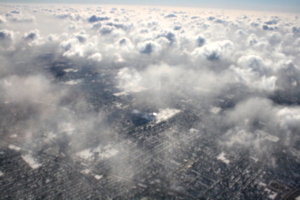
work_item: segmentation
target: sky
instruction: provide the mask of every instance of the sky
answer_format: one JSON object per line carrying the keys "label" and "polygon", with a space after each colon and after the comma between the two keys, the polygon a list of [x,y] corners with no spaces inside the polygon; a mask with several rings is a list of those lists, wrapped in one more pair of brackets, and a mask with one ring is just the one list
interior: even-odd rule
{"label": "sky", "polygon": [[72,4],[72,3],[76,4],[80,3],[81,4],[106,4],[129,5],[151,5],[158,6],[156,5],[165,6],[175,6],[198,7],[203,7],[233,9],[245,9],[249,10],[270,11],[284,11],[299,12],[300,8],[300,0],[251,0],[253,1],[245,0],[212,0],[208,1],[204,0],[188,0],[190,1],[182,0],[167,0],[161,1],[163,0],[130,0],[126,1],[122,0],[0,0],[0,3],[63,3]]}

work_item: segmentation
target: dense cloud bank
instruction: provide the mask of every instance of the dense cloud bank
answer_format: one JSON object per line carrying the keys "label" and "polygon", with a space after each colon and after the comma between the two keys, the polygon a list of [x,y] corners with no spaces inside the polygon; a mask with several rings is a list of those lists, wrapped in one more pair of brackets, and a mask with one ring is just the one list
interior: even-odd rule
{"label": "dense cloud bank", "polygon": [[[0,104],[1,116],[0,135],[3,140],[12,141],[11,135],[17,134],[16,144],[25,148],[38,151],[46,145],[51,146],[53,141],[63,144],[71,156],[84,156],[83,150],[90,146],[95,153],[101,145],[112,154],[99,156],[104,159],[121,151],[125,155],[138,151],[142,151],[126,133],[121,126],[136,126],[157,120],[163,121],[165,117],[187,112],[196,116],[187,128],[194,128],[201,134],[208,134],[216,141],[219,148],[228,150],[238,148],[253,150],[258,158],[271,159],[278,145],[292,152],[296,159],[300,158],[295,149],[300,137],[300,22],[297,15],[213,10],[187,10],[180,12],[175,9],[164,9],[133,7],[68,6],[10,5],[1,4],[0,9]],[[110,164],[113,168],[111,173],[122,174],[124,168],[115,166],[128,165],[133,174],[139,164],[115,159]],[[121,117],[141,116],[143,121],[128,125],[126,120]],[[124,142],[110,151],[110,145],[117,137]],[[170,135],[166,140],[173,141],[177,138]],[[277,162],[272,162],[274,168]]]}

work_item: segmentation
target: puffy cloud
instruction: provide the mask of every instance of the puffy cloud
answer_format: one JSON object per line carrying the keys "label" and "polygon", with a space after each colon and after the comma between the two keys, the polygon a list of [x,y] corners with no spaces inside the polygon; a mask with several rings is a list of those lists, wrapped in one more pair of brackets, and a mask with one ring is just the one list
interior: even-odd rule
{"label": "puffy cloud", "polygon": [[299,129],[299,107],[287,107],[277,106],[268,99],[260,98],[251,98],[238,104],[237,104],[235,108],[227,112],[225,120],[226,126],[232,127],[221,138],[226,140],[220,140],[220,143],[231,146],[238,144],[250,147],[255,147],[258,153],[269,154],[272,149],[276,149],[277,142],[282,138],[284,141],[284,145],[289,146],[293,144],[293,138],[298,137],[295,131]]}
{"label": "puffy cloud", "polygon": [[0,30],[0,42],[1,46],[0,49],[3,50],[9,50],[15,47],[13,47],[13,46],[15,38],[15,32],[10,30],[5,29],[1,29],[3,30]]}
{"label": "puffy cloud", "polygon": [[178,25],[175,25],[173,28],[173,30],[177,31],[182,29],[182,26]]}
{"label": "puffy cloud", "polygon": [[175,42],[176,38],[175,34],[173,32],[169,31],[165,31],[164,33],[158,35],[158,39],[160,37],[164,37],[168,40],[171,42],[169,43],[171,43]]}
{"label": "puffy cloud", "polygon": [[272,31],[277,29],[277,27],[276,26],[264,25],[262,27],[263,30],[267,30]]}
{"label": "puffy cloud", "polygon": [[6,21],[5,17],[4,17],[0,15],[0,24],[7,22]]}
{"label": "puffy cloud", "polygon": [[0,29],[0,41],[4,43],[8,42],[12,42],[14,38],[14,32],[12,31],[10,31],[6,29],[2,29],[1,31]]}
{"label": "puffy cloud", "polygon": [[129,92],[139,92],[145,89],[144,87],[140,85],[141,83],[142,78],[138,72],[134,69],[124,68],[118,72],[117,78],[119,82],[118,85],[118,87],[124,91],[121,92],[125,92],[125,94]]}
{"label": "puffy cloud", "polygon": [[99,31],[102,35],[107,35],[113,32],[115,29],[113,26],[109,26],[105,25],[106,26],[101,26],[101,27]]}
{"label": "puffy cloud", "polygon": [[255,89],[271,92],[275,91],[276,87],[276,85],[277,77],[271,74],[271,69],[266,66],[260,57],[251,55],[252,56],[244,56],[242,57],[237,61],[238,67],[231,66],[230,70],[231,69],[234,71],[235,75],[237,81],[242,83],[246,85],[251,88],[257,88]]}
{"label": "puffy cloud", "polygon": [[108,17],[98,17],[95,15],[91,16],[88,20],[91,24],[92,23],[100,21],[105,21],[111,19]]}
{"label": "puffy cloud", "polygon": [[85,31],[80,31],[82,32],[76,33],[72,36],[78,39],[77,40],[81,43],[83,43],[87,41],[87,36]]}
{"label": "puffy cloud", "polygon": [[63,56],[69,57],[76,56],[82,57],[83,55],[83,49],[78,40],[74,38],[71,38],[65,41],[61,42],[60,46],[63,51],[64,51]]}
{"label": "puffy cloud", "polygon": [[102,55],[99,53],[95,53],[88,57],[88,59],[89,59],[100,62],[102,59]]}
{"label": "puffy cloud", "polygon": [[271,33],[268,37],[268,39],[271,45],[275,45],[281,42],[282,40],[282,34],[278,32],[275,32]]}
{"label": "puffy cloud", "polygon": [[31,23],[35,21],[35,17],[27,14],[24,15],[19,13],[13,12],[6,14],[6,18],[11,21],[13,22],[22,23]]}
{"label": "puffy cloud", "polygon": [[38,30],[34,30],[32,31],[31,31],[27,33],[24,34],[22,38],[27,41],[31,41],[35,40],[39,38],[39,31]]}
{"label": "puffy cloud", "polygon": [[202,47],[196,48],[192,54],[197,58],[204,58],[209,61],[217,61],[221,59],[230,59],[230,55],[231,55],[234,49],[234,44],[230,41],[227,40],[223,41],[216,42],[210,43],[208,43]]}
{"label": "puffy cloud", "polygon": [[274,17],[268,21],[264,22],[265,24],[270,25],[274,25],[278,24],[279,20],[280,21],[278,17],[274,16],[276,17]]}
{"label": "puffy cloud", "polygon": [[267,69],[262,59],[258,56],[251,55],[249,56],[244,56],[240,58],[237,62],[238,65],[243,69],[248,69],[252,71],[252,72],[256,72],[260,75],[263,75],[267,73]]}
{"label": "puffy cloud", "polygon": [[169,14],[164,17],[166,18],[173,18],[178,17],[174,14]]}
{"label": "puffy cloud", "polygon": [[203,46],[206,42],[206,40],[204,36],[200,35],[198,35],[196,40],[197,44],[198,48],[199,47]]}
{"label": "puffy cloud", "polygon": [[250,46],[254,45],[258,43],[258,39],[256,35],[254,34],[253,34],[249,35],[249,37],[247,39],[247,45]]}
{"label": "puffy cloud", "polygon": [[248,129],[252,128],[251,126],[255,125],[256,121],[266,122],[266,120],[270,120],[272,115],[276,114],[271,101],[263,98],[251,98],[247,100],[240,102],[234,109],[234,110],[229,111],[227,121],[228,119],[229,123],[239,124],[239,126],[243,126],[248,128]]}
{"label": "puffy cloud", "polygon": [[138,49],[140,53],[145,54],[153,54],[158,55],[162,49],[161,45],[154,41],[146,41],[138,44]]}
{"label": "puffy cloud", "polygon": [[206,19],[211,21],[215,20],[215,17],[214,16],[210,16]]}
{"label": "puffy cloud", "polygon": [[292,130],[296,130],[300,128],[300,108],[298,107],[290,107],[292,108],[287,107],[279,110],[278,111],[276,114],[279,120],[280,126],[283,126],[281,127],[286,128]]}
{"label": "puffy cloud", "polygon": [[220,45],[217,43],[213,43],[208,45],[203,48],[203,53],[207,60],[212,61],[218,60],[220,59],[222,50]]}

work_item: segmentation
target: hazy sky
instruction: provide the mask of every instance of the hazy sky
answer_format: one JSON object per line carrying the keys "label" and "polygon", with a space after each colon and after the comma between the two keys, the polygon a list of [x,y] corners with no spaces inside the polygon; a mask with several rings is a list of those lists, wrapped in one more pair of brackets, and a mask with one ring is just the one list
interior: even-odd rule
{"label": "hazy sky", "polygon": [[210,1],[204,0],[188,0],[190,1],[182,0],[150,0],[152,1],[146,0],[125,0],[127,1],[121,0],[0,0],[0,3],[77,3],[100,4],[110,4],[133,5],[151,5],[174,6],[181,6],[204,7],[229,8],[239,9],[238,8],[253,10],[274,10],[289,11],[300,12],[300,0],[250,0],[252,1],[246,0],[208,0]]}

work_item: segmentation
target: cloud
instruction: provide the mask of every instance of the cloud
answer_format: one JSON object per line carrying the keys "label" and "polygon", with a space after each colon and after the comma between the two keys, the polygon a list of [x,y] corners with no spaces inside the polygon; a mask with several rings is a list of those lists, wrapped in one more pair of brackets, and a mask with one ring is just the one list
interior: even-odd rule
{"label": "cloud", "polygon": [[101,27],[99,31],[102,35],[107,35],[113,32],[115,29],[113,26],[109,26],[105,25],[106,26],[101,26]]}
{"label": "cloud", "polygon": [[76,38],[72,38],[65,41],[61,42],[60,46],[63,51],[64,51],[63,56],[70,57],[76,56],[83,57],[84,53],[83,51],[83,47]]}
{"label": "cloud", "polygon": [[169,31],[165,31],[164,33],[158,35],[158,38],[163,37],[165,37],[168,41],[169,39],[170,44],[171,43],[175,42],[176,38],[176,36],[173,32]]}
{"label": "cloud", "polygon": [[265,22],[264,23],[268,25],[275,25],[279,23],[277,22],[281,21],[277,18],[279,17],[274,16],[276,17],[272,17],[274,18],[270,20]]}
{"label": "cloud", "polygon": [[272,31],[277,29],[277,27],[275,26],[263,25],[262,28],[264,30],[268,30]]}
{"label": "cloud", "polygon": [[7,19],[13,22],[20,23],[31,23],[35,21],[35,17],[27,14],[23,14],[25,15],[19,13],[13,12],[9,13],[7,13],[6,16]]}
{"label": "cloud", "polygon": [[150,54],[148,55],[153,54],[158,55],[162,49],[161,45],[154,41],[144,41],[146,42],[139,43],[138,46],[139,52],[143,54]]}
{"label": "cloud", "polygon": [[45,77],[37,75],[37,76],[22,77],[16,76],[12,76],[5,79],[2,82],[6,96],[6,101],[13,102],[25,102],[27,101],[32,102],[34,101],[51,102],[47,93],[51,90],[51,86],[52,87],[50,83]]}
{"label": "cloud", "polygon": [[267,69],[262,59],[258,56],[250,55],[252,56],[242,56],[237,62],[240,68],[241,67],[243,69],[248,69],[252,71],[252,72],[256,72],[260,75],[268,74],[267,73]]}
{"label": "cloud", "polygon": [[227,120],[231,123],[236,123],[240,126],[250,129],[254,126],[256,121],[260,121],[265,122],[273,118],[272,116],[276,113],[274,109],[271,101],[267,99],[261,98],[252,98],[245,101],[239,103],[234,109],[234,110],[229,111]]}
{"label": "cloud", "polygon": [[13,39],[13,35],[14,35],[13,31],[5,30],[7,29],[2,29],[0,33],[0,39],[3,40],[12,40]]}
{"label": "cloud", "polygon": [[39,38],[39,31],[38,30],[34,30],[32,31],[31,31],[27,33],[24,34],[22,38],[27,41],[31,41],[35,40]]}
{"label": "cloud", "polygon": [[85,31],[80,31],[82,32],[76,33],[72,36],[78,39],[77,40],[81,43],[83,43],[87,41],[87,36]]}
{"label": "cloud", "polygon": [[299,107],[292,107],[290,108],[283,108],[279,110],[278,111],[276,114],[281,127],[284,128],[289,129],[292,131],[296,130],[300,128],[299,124],[300,120],[300,111]]}
{"label": "cloud", "polygon": [[100,62],[102,59],[102,55],[99,53],[95,53],[88,57],[88,59],[89,59]]}
{"label": "cloud", "polygon": [[299,107],[283,107],[274,105],[274,103],[267,99],[261,98],[251,98],[238,104],[234,109],[230,110],[226,113],[226,126],[232,127],[221,138],[226,140],[220,140],[220,143],[230,146],[237,144],[250,147],[255,147],[258,154],[263,155],[261,154],[267,155],[271,152],[276,149],[277,142],[281,139],[284,141],[284,145],[288,146],[293,145],[293,138],[297,137],[295,130],[299,129]]}
{"label": "cloud", "polygon": [[237,68],[232,66],[231,69],[233,70],[235,79],[238,83],[241,83],[248,87],[252,89],[257,89],[255,90],[269,92],[271,93],[274,92],[276,88],[276,84],[277,78],[276,76],[268,76],[262,75],[264,76],[259,76],[258,73],[252,71],[248,69],[243,69]]}
{"label": "cloud", "polygon": [[122,68],[118,73],[117,78],[119,82],[118,85],[118,87],[127,93],[128,92],[138,92],[145,89],[141,86],[141,82],[142,78],[138,72],[136,70],[127,68]]}
{"label": "cloud", "polygon": [[234,44],[230,41],[227,40],[223,41],[216,42],[210,43],[208,43],[205,45],[201,47],[196,48],[193,52],[193,56],[200,58],[204,58],[209,61],[217,61],[221,59],[229,59],[234,49]]}
{"label": "cloud", "polygon": [[0,24],[7,22],[6,21],[5,17],[4,17],[0,15]]}
{"label": "cloud", "polygon": [[169,14],[164,17],[166,18],[173,18],[178,17],[174,14]]}
{"label": "cloud", "polygon": [[177,31],[182,29],[182,26],[178,25],[177,25],[175,26],[174,26],[173,30]]}
{"label": "cloud", "polygon": [[92,23],[100,21],[105,21],[111,19],[108,17],[98,17],[95,15],[91,16],[88,20],[91,24]]}
{"label": "cloud", "polygon": [[206,42],[206,40],[204,36],[201,35],[197,36],[196,42],[197,40],[197,46],[199,47],[203,46]]}

